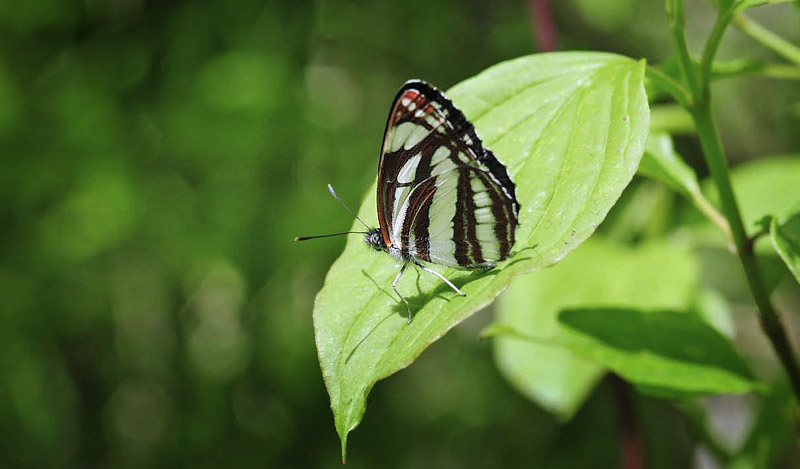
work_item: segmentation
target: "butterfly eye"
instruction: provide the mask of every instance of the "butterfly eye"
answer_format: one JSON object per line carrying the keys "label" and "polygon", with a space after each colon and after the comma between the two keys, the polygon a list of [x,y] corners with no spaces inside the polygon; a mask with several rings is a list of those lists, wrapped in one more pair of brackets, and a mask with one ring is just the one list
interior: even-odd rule
{"label": "butterfly eye", "polygon": [[386,250],[386,247],[379,229],[374,229],[365,234],[365,241],[367,245],[376,250]]}

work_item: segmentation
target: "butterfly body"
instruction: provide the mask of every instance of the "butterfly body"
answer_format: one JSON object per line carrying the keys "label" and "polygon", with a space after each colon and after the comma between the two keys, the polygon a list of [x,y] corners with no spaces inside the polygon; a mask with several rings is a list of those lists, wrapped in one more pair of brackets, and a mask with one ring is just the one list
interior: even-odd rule
{"label": "butterfly body", "polygon": [[365,238],[364,240],[367,245],[376,250],[386,252],[398,261],[407,262],[411,261],[417,263],[421,260],[416,251],[404,250],[397,246],[391,245],[387,246],[384,241],[380,228],[374,228],[365,234]]}

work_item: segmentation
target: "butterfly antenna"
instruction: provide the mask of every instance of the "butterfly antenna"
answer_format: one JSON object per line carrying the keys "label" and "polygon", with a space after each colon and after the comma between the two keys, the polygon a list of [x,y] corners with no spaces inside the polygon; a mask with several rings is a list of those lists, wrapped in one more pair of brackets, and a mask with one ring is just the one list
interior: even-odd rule
{"label": "butterfly antenna", "polygon": [[336,193],[333,188],[331,184],[327,185],[329,191],[333,197],[343,205],[346,210],[360,222],[369,230],[373,229],[368,225],[346,204]]}
{"label": "butterfly antenna", "polygon": [[303,237],[295,237],[295,241],[303,241],[313,239],[324,238],[342,235],[351,234],[367,234],[367,232],[354,231],[354,232],[351,231],[347,232],[343,232],[323,235],[319,235]]}

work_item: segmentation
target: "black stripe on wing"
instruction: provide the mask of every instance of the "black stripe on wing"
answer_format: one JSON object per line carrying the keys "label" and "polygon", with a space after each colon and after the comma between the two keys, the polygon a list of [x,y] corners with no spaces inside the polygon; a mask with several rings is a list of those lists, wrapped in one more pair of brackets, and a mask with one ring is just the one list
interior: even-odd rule
{"label": "black stripe on wing", "polygon": [[[490,267],[507,257],[515,240],[515,230],[518,223],[513,202],[491,176],[484,171],[472,167],[460,169],[457,197],[457,209],[453,221],[453,238],[456,248],[456,260],[460,266],[471,269]],[[489,201],[478,206],[478,199]]]}
{"label": "black stripe on wing", "polygon": [[[480,169],[468,166],[461,166],[437,176],[433,176],[415,188],[409,199],[414,209],[403,222],[401,239],[406,247],[404,254],[423,260],[462,269],[481,269],[490,268],[507,257],[514,242],[517,222],[512,203],[490,175]],[[438,227],[435,233],[430,231],[433,225]]]}

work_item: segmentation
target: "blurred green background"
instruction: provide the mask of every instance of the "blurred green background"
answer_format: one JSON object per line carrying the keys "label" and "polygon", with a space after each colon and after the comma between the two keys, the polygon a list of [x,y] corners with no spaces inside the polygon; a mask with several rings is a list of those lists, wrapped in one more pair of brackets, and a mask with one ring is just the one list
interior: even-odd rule
{"label": "blurred green background", "polygon": [[[313,343],[312,304],[327,269],[343,247],[343,238],[295,244],[292,237],[346,230],[352,218],[328,195],[324,184],[331,182],[345,201],[357,206],[373,179],[388,107],[396,89],[408,78],[421,77],[445,89],[499,61],[535,52],[538,48],[531,6],[520,0],[467,0],[383,2],[283,1],[30,0],[0,3],[0,207],[2,250],[0,273],[0,465],[7,467],[338,467],[340,450]],[[469,320],[431,348],[414,366],[375,387],[365,420],[349,439],[350,466],[445,467],[619,465],[619,445],[612,384],[606,381],[572,421],[564,426],[510,389],[493,366],[490,344],[476,336],[492,315],[486,311]],[[658,62],[672,54],[661,0],[552,2],[552,20],[560,49],[607,50]],[[723,137],[734,162],[798,148],[798,86],[751,77],[719,83],[717,91]],[[651,467],[674,467],[694,460],[689,424],[666,402],[639,397]],[[690,45],[697,48],[714,19],[710,3],[689,1],[687,6]],[[788,4],[753,16],[797,41],[797,10]],[[721,56],[772,57],[735,31],[728,33]],[[689,139],[677,143],[691,162],[700,162],[697,146]]]}

